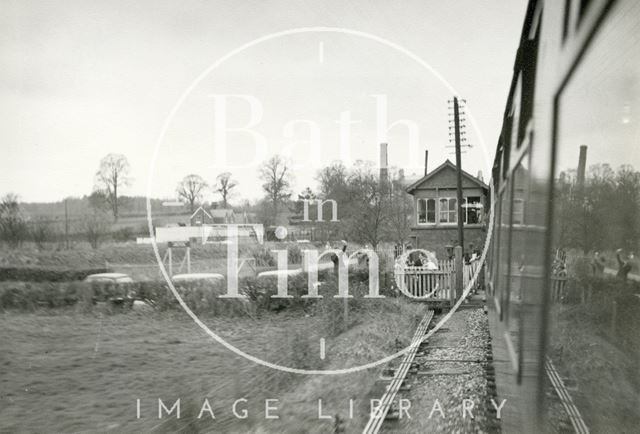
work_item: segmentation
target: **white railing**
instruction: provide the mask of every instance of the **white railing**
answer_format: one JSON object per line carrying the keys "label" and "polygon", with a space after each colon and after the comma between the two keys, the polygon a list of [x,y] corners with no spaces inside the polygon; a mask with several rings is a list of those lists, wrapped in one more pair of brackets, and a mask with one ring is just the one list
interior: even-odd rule
{"label": "white railing", "polygon": [[422,267],[410,267],[408,266],[399,272],[406,289],[412,296],[416,297],[438,299],[450,299],[453,286],[453,282],[455,278],[454,274],[444,271],[428,270]]}
{"label": "white railing", "polygon": [[466,288],[469,283],[473,278],[478,268],[482,265],[478,259],[467,264],[464,264],[463,269],[463,287]]}
{"label": "white railing", "polygon": [[[430,269],[426,267],[416,266],[405,266],[396,270],[396,274],[399,275],[404,283],[406,289],[412,296],[424,298],[453,300],[455,291],[455,264],[453,260],[447,260],[438,262],[438,270]],[[482,266],[481,262],[476,260],[468,264],[463,264],[463,288],[465,288],[472,280],[478,268]]]}

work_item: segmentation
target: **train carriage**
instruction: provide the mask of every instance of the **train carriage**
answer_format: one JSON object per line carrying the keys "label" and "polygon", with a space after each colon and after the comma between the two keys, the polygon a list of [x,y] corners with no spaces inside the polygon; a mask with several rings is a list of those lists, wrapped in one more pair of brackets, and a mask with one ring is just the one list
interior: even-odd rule
{"label": "train carriage", "polygon": [[[495,355],[498,395],[509,402],[503,414],[503,432],[548,432],[554,423],[553,404],[558,402],[570,410],[570,423],[576,432],[631,432],[640,427],[638,313],[636,275],[638,271],[633,252],[640,248],[640,121],[640,3],[634,0],[575,0],[553,1],[532,0],[529,4],[514,67],[514,72],[492,171],[493,231],[487,263],[487,293]],[[548,388],[559,379],[573,393],[555,398]],[[617,270],[621,263],[627,264],[628,274],[621,276]],[[557,264],[553,260],[559,250],[564,254]]]}

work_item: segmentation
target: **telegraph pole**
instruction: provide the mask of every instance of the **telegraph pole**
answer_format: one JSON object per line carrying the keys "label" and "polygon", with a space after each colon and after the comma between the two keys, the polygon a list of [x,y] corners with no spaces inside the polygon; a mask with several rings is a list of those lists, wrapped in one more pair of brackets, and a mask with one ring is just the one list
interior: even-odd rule
{"label": "telegraph pole", "polygon": [[457,218],[458,240],[459,244],[462,248],[462,252],[464,255],[464,239],[462,205],[463,201],[462,180],[461,146],[460,120],[458,98],[454,97],[453,101],[454,119],[454,128],[455,152],[457,171],[457,212],[458,220]]}

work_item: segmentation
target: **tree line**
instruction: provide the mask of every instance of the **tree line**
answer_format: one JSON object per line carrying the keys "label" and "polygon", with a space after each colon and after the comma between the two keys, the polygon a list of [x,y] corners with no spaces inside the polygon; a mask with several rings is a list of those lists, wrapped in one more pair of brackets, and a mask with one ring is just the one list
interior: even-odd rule
{"label": "tree line", "polygon": [[592,251],[614,250],[622,248],[628,251],[636,251],[640,245],[640,173],[629,165],[622,165],[615,171],[607,164],[597,164],[589,167],[583,184],[578,183],[576,170],[565,171],[560,174],[555,186],[555,196],[556,210],[554,220],[554,228],[557,232],[557,240],[559,247],[580,249],[585,253]]}
{"label": "tree line", "polygon": [[[376,247],[382,241],[404,242],[408,238],[412,205],[411,197],[405,192],[401,172],[390,170],[388,178],[382,179],[373,163],[359,161],[349,168],[337,161],[317,172],[318,192],[314,191],[308,186],[295,197],[293,191],[294,177],[289,164],[283,157],[276,155],[263,163],[258,171],[263,197],[255,204],[244,201],[243,208],[254,212],[258,222],[268,226],[282,223],[282,215],[301,215],[304,200],[331,199],[337,203],[339,222],[315,222],[320,226],[331,226],[334,233],[343,238]],[[88,201],[93,212],[82,219],[81,229],[92,246],[97,247],[104,234],[109,232],[112,223],[117,222],[129,198],[122,195],[122,191],[131,184],[131,169],[126,157],[121,154],[107,154],[100,162],[94,181],[94,187]],[[212,192],[221,198],[220,205],[224,208],[232,207],[229,202],[235,195],[238,183],[228,171],[216,176],[211,185],[199,174],[187,174],[176,186],[175,195],[192,213],[201,205],[206,194]],[[31,238],[38,245],[52,235],[52,227],[32,221],[31,230],[22,214],[17,195],[8,194],[2,201],[0,208],[0,238],[14,247]]]}

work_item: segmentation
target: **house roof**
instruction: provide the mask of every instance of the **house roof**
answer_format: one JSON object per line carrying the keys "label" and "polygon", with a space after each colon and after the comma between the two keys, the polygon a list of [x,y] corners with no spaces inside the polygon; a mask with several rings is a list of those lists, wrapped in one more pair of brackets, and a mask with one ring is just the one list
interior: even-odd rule
{"label": "house roof", "polygon": [[233,215],[234,213],[235,212],[231,209],[220,208],[216,209],[211,209],[211,213],[210,215],[216,218],[222,218]]}
{"label": "house roof", "polygon": [[205,210],[201,205],[200,207],[198,207],[190,217],[191,220],[201,209],[209,218],[212,218],[211,214]]}
{"label": "house roof", "polygon": [[[430,179],[442,171],[449,168],[450,169],[457,170],[457,168],[451,161],[447,159],[446,161],[426,175],[416,181],[407,187],[406,188],[407,193],[411,193],[417,189],[421,184]],[[462,176],[467,179],[476,184],[482,188],[486,189],[490,188],[483,181],[463,170],[462,171]]]}

